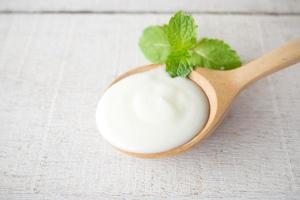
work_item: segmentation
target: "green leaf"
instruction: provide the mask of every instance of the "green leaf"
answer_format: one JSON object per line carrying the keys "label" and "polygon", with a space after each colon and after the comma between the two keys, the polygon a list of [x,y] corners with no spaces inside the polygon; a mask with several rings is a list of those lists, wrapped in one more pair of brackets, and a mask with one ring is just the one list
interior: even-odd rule
{"label": "green leaf", "polygon": [[190,55],[188,51],[186,50],[180,50],[182,51],[173,52],[170,54],[166,62],[166,70],[170,75],[171,77],[182,76],[180,77],[185,77],[191,72],[193,68],[191,63],[189,59],[190,59]]}
{"label": "green leaf", "polygon": [[165,63],[170,52],[170,45],[165,30],[165,26],[164,28],[160,26],[150,26],[144,30],[143,34],[140,39],[139,44],[140,47],[142,51],[147,59],[154,63],[160,64]]}
{"label": "green leaf", "polygon": [[178,11],[169,21],[169,23],[162,26],[151,26],[145,29],[143,34],[139,41],[139,45],[146,58],[152,62],[160,64],[165,63],[166,65],[166,70],[172,77],[181,76],[186,77],[192,70],[196,66],[210,68],[210,69],[225,70],[233,69],[242,65],[239,57],[235,51],[227,44],[220,40],[205,38],[197,42],[197,27],[192,16],[188,15],[181,11]]}
{"label": "green leaf", "polygon": [[227,44],[222,41],[223,40],[213,39],[204,38],[198,42],[191,51],[192,51],[191,55],[192,53],[191,61],[194,67],[195,66],[204,67],[214,69],[223,70],[227,70],[236,68],[242,65],[239,57],[235,51]]}
{"label": "green leaf", "polygon": [[173,51],[175,51],[183,49],[187,49],[189,48],[196,43],[197,31],[197,26],[192,16],[188,15],[187,15],[181,11],[179,11],[171,18],[167,27],[166,28],[167,36]]}

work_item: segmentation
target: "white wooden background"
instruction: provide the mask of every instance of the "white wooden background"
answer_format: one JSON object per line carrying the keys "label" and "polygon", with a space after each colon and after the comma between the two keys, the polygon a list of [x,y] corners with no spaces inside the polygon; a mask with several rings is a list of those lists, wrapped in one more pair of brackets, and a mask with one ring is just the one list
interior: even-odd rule
{"label": "white wooden background", "polygon": [[263,0],[245,1],[231,0],[227,1],[207,0],[171,1],[121,0],[99,1],[94,0],[80,1],[63,0],[43,1],[0,0],[0,200],[29,200],[44,199],[49,200],[140,199],[156,200],[161,199],[198,199],[219,200],[262,199],[267,200],[300,199],[300,68],[299,64],[259,81],[241,94],[234,104],[226,119],[213,135],[187,153],[168,158],[148,160],[129,157],[116,151],[101,138],[96,128],[94,116],[97,102],[108,83],[117,75],[135,66],[147,64],[137,46],[138,39],[144,27],[153,24],[166,22],[175,10],[181,9],[193,12],[199,26],[199,35],[221,38],[231,44],[240,54],[244,62],[249,61],[293,38],[300,37],[300,2],[296,0]]}

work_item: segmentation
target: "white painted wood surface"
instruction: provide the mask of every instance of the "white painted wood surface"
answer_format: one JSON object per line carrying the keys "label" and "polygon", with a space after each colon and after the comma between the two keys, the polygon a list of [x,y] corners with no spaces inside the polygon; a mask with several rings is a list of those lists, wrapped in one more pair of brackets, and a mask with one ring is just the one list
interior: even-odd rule
{"label": "white painted wood surface", "polygon": [[208,12],[243,13],[262,13],[260,14],[270,13],[274,14],[279,13],[291,14],[296,13],[300,13],[300,0],[228,0],[224,1],[218,0],[111,0],[107,1],[101,0],[47,0],[49,1],[41,0],[0,0],[0,10],[13,11],[77,11],[100,12],[156,12],[173,12],[179,10],[183,10],[191,12]]}
{"label": "white painted wood surface", "polygon": [[[68,199],[72,200],[89,199],[176,199],[207,199],[211,200],[224,199],[228,200],[249,199],[300,199],[300,64],[282,71],[258,82],[242,93],[236,101],[226,119],[213,135],[187,153],[169,158],[150,160],[131,158],[116,151],[101,138],[94,121],[95,106],[105,87],[116,75],[136,66],[148,63],[143,57],[137,46],[138,38],[146,25],[166,22],[171,15],[157,14],[117,14],[113,15],[103,14],[48,14],[13,14],[7,15],[1,14],[0,19],[0,200]],[[212,15],[194,15],[199,25],[199,35],[221,38],[231,44],[240,54],[244,62],[251,60],[289,40],[300,36],[300,16]]]}

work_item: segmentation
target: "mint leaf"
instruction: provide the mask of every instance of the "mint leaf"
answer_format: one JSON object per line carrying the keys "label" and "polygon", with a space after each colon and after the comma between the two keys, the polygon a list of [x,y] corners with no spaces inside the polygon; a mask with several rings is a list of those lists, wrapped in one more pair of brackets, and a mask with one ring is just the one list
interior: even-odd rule
{"label": "mint leaf", "polygon": [[192,16],[188,15],[187,15],[181,11],[179,11],[171,18],[167,27],[166,28],[167,36],[170,44],[173,50],[177,50],[186,49],[190,48],[192,45],[196,43],[197,31],[197,26]]}
{"label": "mint leaf", "polygon": [[193,68],[191,63],[189,59],[190,59],[190,55],[188,51],[186,50],[180,50],[182,51],[173,52],[170,54],[166,62],[166,70],[170,75],[171,77],[182,76],[180,77],[185,77],[191,72]]}
{"label": "mint leaf", "polygon": [[165,30],[165,26],[164,28],[160,26],[150,26],[144,30],[142,37],[140,38],[139,45],[142,51],[147,59],[154,63],[160,64],[165,63],[170,52],[170,45]]}
{"label": "mint leaf", "polygon": [[160,64],[165,63],[166,65],[166,70],[172,77],[181,76],[186,77],[191,72],[194,67],[203,67],[220,70],[229,70],[241,66],[241,62],[239,57],[235,51],[227,44],[220,40],[204,38],[197,42],[197,26],[192,16],[188,15],[181,11],[178,11],[169,21],[169,23],[162,26],[151,26],[145,29],[141,38],[140,37],[139,45],[146,58],[154,63]]}
{"label": "mint leaf", "polygon": [[195,66],[204,67],[214,69],[223,70],[227,70],[235,68],[241,66],[241,62],[239,57],[235,51],[227,44],[222,41],[223,40],[213,39],[204,38],[198,42],[194,47],[192,50],[192,54],[191,61],[194,67]]}

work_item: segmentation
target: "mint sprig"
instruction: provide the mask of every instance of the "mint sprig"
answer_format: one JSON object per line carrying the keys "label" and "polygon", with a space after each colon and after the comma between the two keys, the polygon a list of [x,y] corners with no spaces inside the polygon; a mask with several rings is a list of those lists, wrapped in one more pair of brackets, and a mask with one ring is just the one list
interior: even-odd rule
{"label": "mint sprig", "polygon": [[154,63],[161,64],[166,64],[166,70],[170,75],[172,77],[180,76],[185,77],[196,67],[202,67],[219,70],[227,70],[236,68],[242,65],[237,53],[227,44],[221,40],[215,39],[203,38],[197,41],[197,26],[192,16],[179,11],[169,20],[169,23],[162,26],[151,26],[145,29],[139,41],[139,46],[147,59]]}

